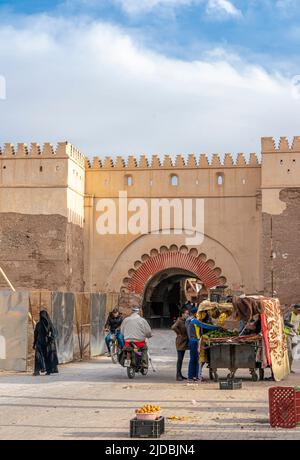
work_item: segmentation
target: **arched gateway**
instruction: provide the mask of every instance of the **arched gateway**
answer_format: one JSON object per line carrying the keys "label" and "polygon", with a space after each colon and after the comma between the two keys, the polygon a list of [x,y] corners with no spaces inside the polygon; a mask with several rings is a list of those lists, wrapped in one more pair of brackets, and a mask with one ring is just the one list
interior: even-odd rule
{"label": "arched gateway", "polygon": [[[221,269],[215,266],[215,262],[211,259],[207,260],[207,256],[203,253],[199,254],[196,248],[189,250],[185,247],[178,248],[174,245],[169,248],[161,246],[160,250],[152,249],[149,254],[144,254],[140,261],[136,261],[133,268],[128,271],[129,277],[123,279],[123,284],[122,291],[130,295],[138,296],[143,309],[144,315],[151,323],[154,327],[169,326],[173,318],[177,316],[178,312],[178,305],[184,301],[186,297],[186,286],[187,280],[191,287],[193,283],[200,289],[205,292],[210,288],[226,282],[226,278],[221,275]],[[194,294],[199,294],[199,291]]]}

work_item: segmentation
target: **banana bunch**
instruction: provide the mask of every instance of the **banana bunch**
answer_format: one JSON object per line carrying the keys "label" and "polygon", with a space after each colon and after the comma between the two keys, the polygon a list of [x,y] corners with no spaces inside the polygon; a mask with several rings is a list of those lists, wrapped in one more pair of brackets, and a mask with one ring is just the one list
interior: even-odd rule
{"label": "banana bunch", "polygon": [[160,406],[156,405],[158,406],[147,404],[144,405],[144,406],[140,408],[135,411],[138,414],[151,414],[156,413],[161,411],[161,410]]}
{"label": "banana bunch", "polygon": [[221,313],[218,319],[219,324],[222,324],[220,325],[224,324],[227,319],[230,315],[230,314],[224,312],[222,313]]}

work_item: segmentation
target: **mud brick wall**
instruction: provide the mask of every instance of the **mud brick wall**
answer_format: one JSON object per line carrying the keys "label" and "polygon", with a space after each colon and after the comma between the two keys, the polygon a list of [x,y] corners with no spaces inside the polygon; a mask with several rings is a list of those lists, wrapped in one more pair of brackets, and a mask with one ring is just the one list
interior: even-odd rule
{"label": "mud brick wall", "polygon": [[[69,223],[66,218],[60,215],[27,215],[12,213],[0,213],[0,263],[9,278],[16,289],[75,291],[83,291],[83,230],[79,226]],[[0,278],[0,289],[7,289],[7,285],[4,280]]]}
{"label": "mud brick wall", "polygon": [[139,294],[127,293],[123,292],[120,294],[119,301],[119,308],[121,313],[125,316],[129,316],[131,313],[131,307],[134,306],[138,306],[142,307],[142,296]]}
{"label": "mud brick wall", "polygon": [[287,188],[280,191],[280,200],[286,203],[286,208],[281,215],[272,215],[263,212],[263,254],[264,276],[264,287],[266,296],[271,294],[271,269],[272,265],[271,252],[271,216],[272,218],[273,250],[275,254],[273,261],[274,271],[274,288],[279,298],[282,305],[285,304],[300,302],[300,284],[299,280],[300,272],[300,188]]}

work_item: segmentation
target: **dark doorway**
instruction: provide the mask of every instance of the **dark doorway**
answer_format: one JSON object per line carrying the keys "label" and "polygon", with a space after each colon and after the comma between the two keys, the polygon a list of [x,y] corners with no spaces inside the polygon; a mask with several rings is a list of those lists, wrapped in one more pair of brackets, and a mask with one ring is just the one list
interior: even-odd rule
{"label": "dark doorway", "polygon": [[148,284],[145,290],[143,306],[144,315],[150,324],[152,328],[169,328],[178,317],[180,307],[186,300],[184,292],[185,280],[193,275],[186,271],[179,269],[168,269],[167,271],[161,272],[153,277]]}

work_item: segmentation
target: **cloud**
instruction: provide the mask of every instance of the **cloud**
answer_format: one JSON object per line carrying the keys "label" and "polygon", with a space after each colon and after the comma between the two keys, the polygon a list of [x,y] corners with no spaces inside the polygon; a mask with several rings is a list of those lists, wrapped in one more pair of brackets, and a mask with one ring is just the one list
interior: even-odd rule
{"label": "cloud", "polygon": [[166,8],[177,8],[193,4],[199,3],[199,0],[114,0],[116,4],[120,5],[126,13],[131,14],[143,13],[148,12],[154,9],[163,7]]}
{"label": "cloud", "polygon": [[276,5],[277,7],[282,9],[287,10],[294,7],[297,4],[298,0],[276,0]]}
{"label": "cloud", "polygon": [[206,5],[206,11],[211,15],[215,13],[222,13],[231,16],[240,16],[241,12],[228,0],[114,0],[114,2],[122,8],[126,13],[130,15],[141,14],[149,12],[153,10],[162,9],[176,9],[181,7],[188,6]]}
{"label": "cloud", "polygon": [[230,16],[233,16],[237,17],[242,16],[242,13],[239,9],[235,7],[233,3],[228,0],[208,0],[207,8],[208,12],[212,13],[219,12],[224,13]]}
{"label": "cloud", "polygon": [[249,65],[239,56],[229,56],[220,49],[213,51],[204,58],[190,62],[171,58],[145,48],[125,30],[99,21],[52,18],[48,16],[34,16],[16,25],[0,25],[0,74],[5,77],[7,86],[7,100],[0,100],[1,142],[44,141],[54,142],[68,139],[88,155],[157,153],[220,152],[259,149],[260,135],[288,135],[299,134],[300,103],[292,98],[289,81],[279,75],[270,75],[258,66]]}

